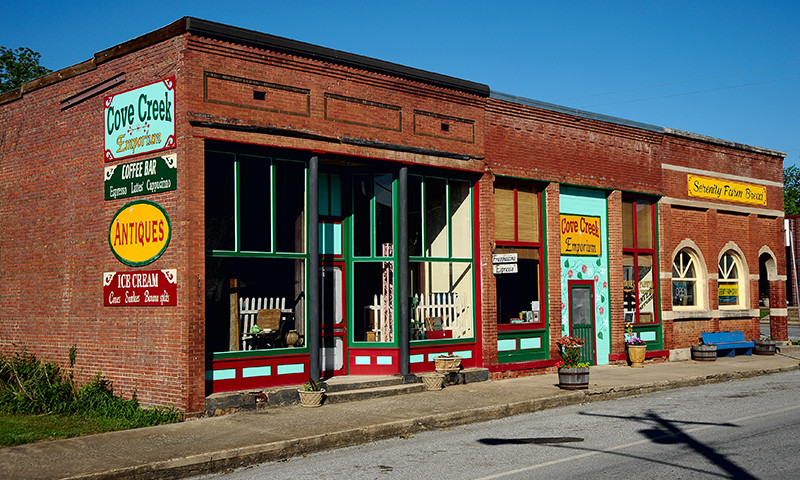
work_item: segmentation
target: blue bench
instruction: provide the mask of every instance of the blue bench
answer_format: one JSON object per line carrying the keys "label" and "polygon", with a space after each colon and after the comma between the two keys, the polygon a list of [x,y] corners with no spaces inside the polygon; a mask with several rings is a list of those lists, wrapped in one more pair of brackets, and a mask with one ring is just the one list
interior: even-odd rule
{"label": "blue bench", "polygon": [[752,355],[754,342],[745,340],[743,332],[739,331],[731,331],[727,332],[701,332],[703,343],[709,345],[713,345],[717,346],[717,356],[726,356],[733,357],[737,353],[747,355]]}

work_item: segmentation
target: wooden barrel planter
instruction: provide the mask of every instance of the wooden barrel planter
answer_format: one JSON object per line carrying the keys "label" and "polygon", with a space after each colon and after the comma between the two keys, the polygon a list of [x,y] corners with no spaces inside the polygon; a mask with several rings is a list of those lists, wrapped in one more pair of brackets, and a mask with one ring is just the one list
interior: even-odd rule
{"label": "wooden barrel planter", "polygon": [[589,385],[589,377],[590,371],[589,367],[575,367],[571,368],[563,367],[558,368],[559,386],[560,388],[569,390],[588,389]]}
{"label": "wooden barrel planter", "polygon": [[775,355],[777,350],[776,345],[776,341],[772,340],[757,340],[754,342],[754,346],[753,353],[760,355]]}
{"label": "wooden barrel planter", "polygon": [[714,345],[709,345],[701,344],[699,345],[693,345],[691,348],[691,355],[693,360],[698,361],[715,361],[717,358],[717,347]]}

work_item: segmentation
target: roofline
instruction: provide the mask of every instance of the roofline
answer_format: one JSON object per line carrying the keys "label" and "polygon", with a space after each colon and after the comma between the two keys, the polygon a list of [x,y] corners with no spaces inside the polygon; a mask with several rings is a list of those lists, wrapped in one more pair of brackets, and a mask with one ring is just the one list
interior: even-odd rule
{"label": "roofline", "polygon": [[759,154],[777,157],[784,159],[788,153],[780,151],[724,140],[700,134],[664,127],[664,133],[678,137],[724,146],[735,149],[744,150]]}
{"label": "roofline", "polygon": [[664,133],[664,128],[644,123],[629,120],[617,117],[609,116],[573,108],[512,95],[493,91],[490,94],[490,98],[533,107],[541,109],[574,116],[589,119],[645,130],[658,133]]}
{"label": "roofline", "polygon": [[463,92],[482,97],[488,97],[491,89],[486,85],[377,59],[241,28],[191,17],[184,17],[166,26],[94,54],[93,58],[25,83],[19,89],[0,94],[0,104],[19,99],[26,93],[95,69],[98,65],[187,32],[195,35],[227,41],[333,63]]}

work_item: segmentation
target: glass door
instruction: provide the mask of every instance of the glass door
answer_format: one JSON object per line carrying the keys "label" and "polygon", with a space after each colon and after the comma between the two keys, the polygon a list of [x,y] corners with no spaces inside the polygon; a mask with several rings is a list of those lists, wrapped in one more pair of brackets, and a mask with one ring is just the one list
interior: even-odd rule
{"label": "glass door", "polygon": [[321,276],[321,318],[320,369],[323,376],[328,377],[346,374],[345,360],[346,356],[346,329],[344,301],[344,273],[343,264],[338,262],[328,265],[322,265],[320,270]]}
{"label": "glass door", "polygon": [[581,350],[581,361],[591,364],[596,364],[595,354],[594,337],[594,294],[592,281],[584,281],[576,280],[574,281],[569,281],[569,309],[570,335],[584,340],[585,342]]}

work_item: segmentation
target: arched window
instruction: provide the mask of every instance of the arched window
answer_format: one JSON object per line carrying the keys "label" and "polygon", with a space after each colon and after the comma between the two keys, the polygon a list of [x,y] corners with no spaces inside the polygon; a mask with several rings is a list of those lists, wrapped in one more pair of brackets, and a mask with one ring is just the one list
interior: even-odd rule
{"label": "arched window", "polygon": [[701,286],[703,281],[702,274],[697,257],[692,250],[686,248],[679,251],[673,260],[672,277],[672,291],[673,307],[702,307],[702,297],[699,293],[698,286]]}
{"label": "arched window", "polygon": [[721,308],[728,307],[745,308],[746,290],[746,286],[745,281],[746,273],[742,267],[742,263],[738,255],[733,251],[727,251],[720,257],[719,264],[718,295],[718,301]]}

